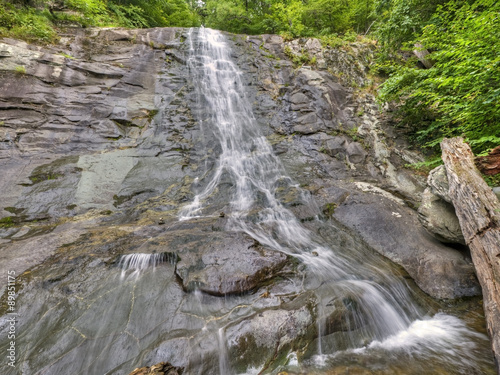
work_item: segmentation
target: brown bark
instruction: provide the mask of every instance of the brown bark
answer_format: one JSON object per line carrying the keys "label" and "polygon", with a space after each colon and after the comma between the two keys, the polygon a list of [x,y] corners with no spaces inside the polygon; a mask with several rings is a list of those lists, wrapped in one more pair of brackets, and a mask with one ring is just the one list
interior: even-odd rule
{"label": "brown bark", "polygon": [[498,372],[500,360],[500,203],[495,195],[482,178],[474,163],[474,156],[470,148],[462,138],[444,139],[441,145],[443,159],[447,173],[449,184],[449,194],[455,207],[466,243],[470,248],[472,258],[483,292],[484,307],[488,332],[492,341],[492,345]]}
{"label": "brown bark", "polygon": [[487,156],[477,157],[476,160],[476,165],[481,172],[486,175],[494,175],[500,173],[500,145],[490,152]]}

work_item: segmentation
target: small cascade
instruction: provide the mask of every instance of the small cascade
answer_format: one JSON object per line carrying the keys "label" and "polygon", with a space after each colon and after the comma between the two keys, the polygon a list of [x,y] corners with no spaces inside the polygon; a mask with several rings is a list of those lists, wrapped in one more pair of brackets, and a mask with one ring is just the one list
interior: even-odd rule
{"label": "small cascade", "polygon": [[162,263],[171,262],[171,254],[163,253],[155,254],[136,253],[132,254],[122,255],[118,263],[118,267],[122,269],[121,276],[123,279],[130,271],[132,275],[138,275],[142,271],[149,269],[154,269]]}
{"label": "small cascade", "polygon": [[231,369],[230,368],[228,355],[225,336],[224,327],[221,327],[218,331],[219,356],[219,374],[222,375],[232,375]]}

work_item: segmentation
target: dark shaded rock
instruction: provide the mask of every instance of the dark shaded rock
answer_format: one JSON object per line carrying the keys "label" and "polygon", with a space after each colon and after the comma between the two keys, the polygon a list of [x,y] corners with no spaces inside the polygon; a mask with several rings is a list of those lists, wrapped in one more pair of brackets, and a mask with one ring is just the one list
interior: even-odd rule
{"label": "dark shaded rock", "polygon": [[311,134],[319,132],[324,126],[318,119],[317,115],[314,113],[309,113],[299,117],[295,121],[296,125],[293,127],[293,131],[298,133],[308,135],[306,134]]}
{"label": "dark shaded rock", "polygon": [[[181,259],[177,266],[176,273],[182,279],[183,287],[189,290],[198,289],[209,294],[222,295],[247,292],[254,289],[266,281],[274,277],[287,262],[287,258],[284,254],[274,251],[268,250],[246,234],[238,232],[206,233],[198,233],[194,232],[186,244],[179,245],[176,250],[179,254]],[[171,242],[170,248],[176,245]]]}
{"label": "dark shaded rock", "polygon": [[358,164],[363,163],[367,155],[367,154],[363,147],[360,143],[356,142],[352,142],[346,147],[346,151],[347,155],[349,161],[354,164]]}
{"label": "dark shaded rock", "polygon": [[309,103],[310,101],[310,99],[304,94],[300,92],[293,94],[290,98],[290,102],[293,104],[302,104]]}
{"label": "dark shaded rock", "polygon": [[343,136],[338,136],[325,142],[325,147],[324,147],[327,154],[333,157],[340,153],[340,154],[345,153],[346,149],[347,142],[347,138]]}

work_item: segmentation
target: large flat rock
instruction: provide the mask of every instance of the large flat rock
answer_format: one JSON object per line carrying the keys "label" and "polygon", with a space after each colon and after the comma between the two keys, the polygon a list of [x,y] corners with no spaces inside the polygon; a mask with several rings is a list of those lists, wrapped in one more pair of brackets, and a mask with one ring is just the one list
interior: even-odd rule
{"label": "large flat rock", "polygon": [[335,209],[333,217],[346,225],[357,233],[378,252],[404,267],[420,288],[431,296],[444,299],[480,295],[481,289],[476,277],[472,263],[465,255],[442,244],[428,234],[419,222],[417,213],[396,200],[392,200],[384,196],[359,192],[349,195],[341,205]]}

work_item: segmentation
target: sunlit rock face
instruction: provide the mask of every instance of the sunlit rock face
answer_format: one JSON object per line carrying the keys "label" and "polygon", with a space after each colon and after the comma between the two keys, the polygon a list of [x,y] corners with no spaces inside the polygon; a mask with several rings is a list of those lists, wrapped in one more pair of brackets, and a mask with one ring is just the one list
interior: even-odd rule
{"label": "sunlit rock face", "polygon": [[[294,53],[304,47],[318,63],[294,65],[281,37],[223,35],[210,29],[164,29],[138,30],[106,29],[76,30],[62,38],[60,45],[41,48],[6,39],[0,45],[0,133],[1,197],[0,273],[14,272],[17,278],[16,368],[0,363],[1,374],[129,373],[133,371],[157,371],[155,364],[167,362],[184,374],[304,373],[346,371],[419,374],[423,372],[494,374],[494,369],[477,300],[445,305],[427,296],[449,299],[481,293],[468,257],[434,240],[420,225],[415,212],[424,184],[401,166],[417,158],[384,122],[371,94],[348,86],[347,76],[364,85],[372,47],[354,46],[352,52],[323,50],[312,38],[289,45]],[[0,323],[0,350],[8,350],[9,311],[3,302]]]}

